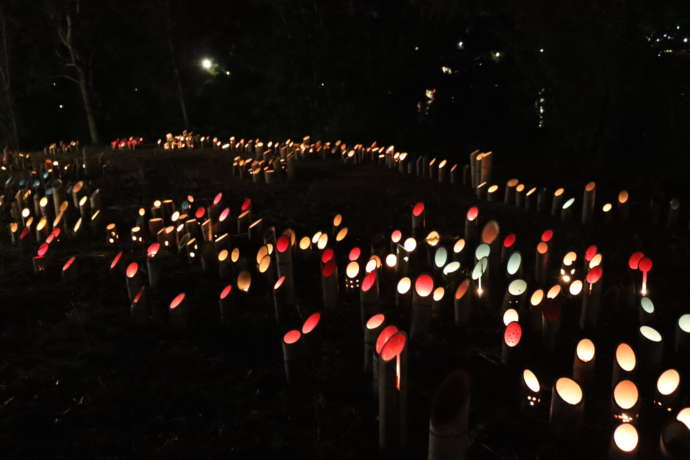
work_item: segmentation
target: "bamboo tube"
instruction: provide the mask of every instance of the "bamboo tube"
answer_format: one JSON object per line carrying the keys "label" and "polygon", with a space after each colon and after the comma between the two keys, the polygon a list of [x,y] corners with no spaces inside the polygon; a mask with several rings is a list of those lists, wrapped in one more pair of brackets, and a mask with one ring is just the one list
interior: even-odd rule
{"label": "bamboo tube", "polygon": [[519,322],[515,321],[508,324],[504,331],[501,352],[501,361],[504,365],[511,366],[517,364],[520,358],[521,349],[520,345],[522,336],[522,328]]}
{"label": "bamboo tube", "polygon": [[231,296],[233,288],[232,289],[232,284],[227,284],[221,291],[219,295],[219,316],[221,324],[225,326],[230,326],[232,323],[233,314],[232,309]]}
{"label": "bamboo tube", "polygon": [[323,265],[321,276],[323,303],[325,310],[336,310],[338,303],[338,271],[334,260],[330,260]]}
{"label": "bamboo tube", "polygon": [[149,321],[150,313],[150,309],[146,292],[145,286],[142,286],[139,290],[135,295],[130,304],[130,316],[135,323],[139,324],[143,324]]}
{"label": "bamboo tube", "polygon": [[582,391],[579,385],[574,380],[564,377],[557,380],[553,387],[552,394],[549,417],[549,422],[553,432],[558,438],[576,437],[579,433],[582,424],[584,413],[584,400]]}
{"label": "bamboo tube", "polygon": [[498,198],[498,191],[499,187],[496,184],[489,186],[486,193],[488,202],[496,202]]}
{"label": "bamboo tube", "polygon": [[603,282],[601,280],[603,271],[600,265],[589,271],[586,276],[587,288],[584,290],[582,298],[582,306],[580,318],[580,328],[584,330],[596,330],[600,314],[600,308]]}
{"label": "bamboo tube", "polygon": [[161,246],[160,243],[157,242],[150,245],[147,250],[147,256],[146,260],[148,275],[149,285],[151,288],[155,288],[158,286],[161,274],[160,275],[161,265],[160,260],[161,256],[159,255]]}
{"label": "bamboo tube", "polygon": [[168,316],[170,323],[173,327],[184,329],[189,328],[190,311],[191,309],[189,301],[185,293],[181,293],[174,297],[169,304]]}
{"label": "bamboo tube", "polygon": [[396,288],[396,294],[395,298],[396,302],[396,307],[401,313],[406,314],[410,312],[411,306],[411,301],[412,295],[411,291],[412,285],[412,281],[410,277],[405,276],[398,281]]}
{"label": "bamboo tube", "polygon": [[411,223],[412,232],[415,237],[419,237],[425,228],[426,224],[426,217],[425,206],[423,202],[419,202],[414,205],[412,212]]}
{"label": "bamboo tube", "polygon": [[560,214],[561,222],[566,223],[570,223],[573,219],[575,198],[571,197],[564,202],[561,208]]}
{"label": "bamboo tube", "polygon": [[545,285],[547,281],[547,276],[549,268],[549,245],[542,240],[536,247],[535,279],[539,285]]}
{"label": "bamboo tube", "polygon": [[432,404],[429,426],[429,437],[428,460],[464,460],[469,446],[469,409],[471,398],[470,378],[468,374],[463,371],[455,371],[445,379],[435,394]]}
{"label": "bamboo tube", "polygon": [[477,185],[481,182],[480,178],[481,174],[477,159],[477,157],[480,153],[479,149],[469,153],[469,170],[471,179],[469,183],[472,189],[475,189]]}
{"label": "bamboo tube", "polygon": [[286,307],[287,303],[285,285],[286,277],[283,275],[278,278],[274,285],[272,290],[273,294],[274,312],[276,323],[280,326],[286,324],[286,320],[289,316]]}
{"label": "bamboo tube", "polygon": [[407,335],[403,331],[398,331],[387,340],[383,346],[380,353],[378,379],[379,423],[379,446],[382,450],[397,449],[405,447],[407,442]]}
{"label": "bamboo tube", "polygon": [[507,180],[504,193],[504,204],[512,206],[515,202],[515,194],[516,188],[519,183],[519,179],[514,178]]}
{"label": "bamboo tube", "polygon": [[677,224],[679,212],[680,204],[679,199],[673,198],[669,203],[668,207],[666,225],[667,228],[674,228]]}
{"label": "bamboo tube", "polygon": [[477,243],[479,235],[478,236],[479,228],[478,221],[479,213],[479,209],[475,206],[469,208],[466,214],[465,225],[464,229],[465,231],[464,240],[465,238],[467,244],[471,246]]}
{"label": "bamboo tube", "polygon": [[131,262],[128,266],[125,272],[126,278],[126,285],[128,294],[128,298],[130,302],[133,300],[136,293],[140,290],[144,283],[140,272],[138,264],[135,262]]}
{"label": "bamboo tube", "polygon": [[524,209],[528,212],[533,212],[537,210],[537,197],[538,195],[536,187],[531,187],[524,195],[523,205]]}
{"label": "bamboo tube", "polygon": [[536,202],[537,212],[543,214],[547,212],[548,206],[548,189],[544,187],[540,187],[538,191]]}
{"label": "bamboo tube", "polygon": [[590,182],[586,184],[583,192],[582,209],[581,219],[584,226],[591,223],[595,207],[596,201],[596,182]]}
{"label": "bamboo tube", "polygon": [[613,433],[609,448],[609,452],[608,456],[609,460],[634,460],[637,456],[638,450],[639,438],[636,427],[629,423],[622,423],[616,427]]}
{"label": "bamboo tube", "polygon": [[480,181],[485,182],[490,182],[492,177],[492,160],[493,156],[492,152],[486,152],[481,155],[480,162],[479,167],[480,165]]}
{"label": "bamboo tube", "polygon": [[648,325],[644,325],[639,328],[638,342],[639,346],[639,356],[641,368],[647,377],[651,373],[655,373],[660,369],[663,356],[663,339],[660,333]]}
{"label": "bamboo tube", "polygon": [[302,335],[300,331],[295,329],[288,332],[283,336],[282,344],[284,365],[286,380],[289,385],[298,385],[304,381],[306,370],[303,361],[303,342],[301,341]]}
{"label": "bamboo tube", "polygon": [[621,343],[617,346],[613,362],[612,378],[611,387],[613,388],[620,381],[633,377],[637,364],[637,359],[634,351],[627,343]]}
{"label": "bamboo tube", "polygon": [[475,194],[478,200],[482,201],[486,201],[488,197],[488,189],[489,187],[487,182],[480,182],[475,189]]}
{"label": "bamboo tube", "polygon": [[626,222],[629,218],[630,211],[629,198],[629,193],[625,190],[621,190],[618,195],[616,205],[616,210],[617,216],[620,222]]}
{"label": "bamboo tube", "polygon": [[639,418],[640,402],[638,389],[633,381],[625,379],[618,382],[614,388],[611,401],[611,409],[613,418],[623,423],[633,423]]}
{"label": "bamboo tube", "polygon": [[565,189],[561,187],[556,190],[553,194],[552,199],[551,211],[551,215],[554,216],[561,212],[564,198]]}
{"label": "bamboo tube", "polygon": [[454,294],[454,318],[456,326],[465,326],[470,322],[473,312],[473,305],[472,298],[473,294],[470,288],[470,279],[466,279],[459,284]]}
{"label": "bamboo tube", "polygon": [[602,206],[602,220],[604,224],[610,224],[613,220],[613,206],[609,201]]}
{"label": "bamboo tube", "polygon": [[372,316],[380,312],[381,308],[380,301],[380,290],[377,270],[373,270],[366,274],[361,284],[360,295],[360,317],[362,326],[364,326],[367,320]]}
{"label": "bamboo tube", "polygon": [[287,236],[283,235],[276,242],[276,255],[278,266],[278,276],[286,276],[285,285],[285,293],[287,302],[292,305],[294,304],[295,294],[293,268],[292,253],[290,240]]}
{"label": "bamboo tube", "polygon": [[385,315],[381,313],[377,313],[367,319],[364,329],[364,349],[363,368],[366,375],[372,372],[372,367],[373,357],[375,353],[375,346],[376,340],[380,333],[385,328]]}
{"label": "bamboo tube", "polygon": [[519,183],[515,188],[515,202],[513,203],[518,209],[522,209],[524,206],[526,190],[526,188],[525,184],[521,183]]}
{"label": "bamboo tube", "polygon": [[434,282],[431,276],[427,274],[421,274],[415,281],[415,283],[412,300],[411,337],[416,338],[427,334],[429,331],[431,320],[432,299],[431,295],[434,289]]}
{"label": "bamboo tube", "polygon": [[595,345],[590,339],[584,338],[577,343],[573,364],[573,379],[577,381],[583,388],[588,388],[593,384],[595,367],[596,363],[595,356]]}
{"label": "bamboo tube", "polygon": [[507,260],[506,265],[506,275],[508,279],[516,278],[522,276],[523,269],[522,268],[522,257],[520,251],[514,251]]}
{"label": "bamboo tube", "polygon": [[688,409],[683,409],[679,414],[676,420],[667,423],[661,431],[659,439],[659,448],[665,459],[674,460],[684,460],[690,457],[690,424],[688,420],[690,416]]}
{"label": "bamboo tube", "polygon": [[675,335],[675,351],[680,356],[688,356],[690,353],[690,314],[687,313],[680,316],[676,324]]}

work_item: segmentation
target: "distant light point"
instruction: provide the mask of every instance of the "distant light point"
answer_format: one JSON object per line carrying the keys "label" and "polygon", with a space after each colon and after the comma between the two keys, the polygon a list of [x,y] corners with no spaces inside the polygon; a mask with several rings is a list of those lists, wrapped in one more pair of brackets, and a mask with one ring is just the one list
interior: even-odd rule
{"label": "distant light point", "polygon": [[458,41],[457,46],[458,49],[460,50],[464,49],[464,42],[462,41]]}
{"label": "distant light point", "polygon": [[539,51],[540,53],[544,53],[544,48],[540,48]]}
{"label": "distant light point", "polygon": [[212,60],[208,58],[204,58],[201,62],[201,66],[206,70],[210,70],[212,68],[213,64]]}

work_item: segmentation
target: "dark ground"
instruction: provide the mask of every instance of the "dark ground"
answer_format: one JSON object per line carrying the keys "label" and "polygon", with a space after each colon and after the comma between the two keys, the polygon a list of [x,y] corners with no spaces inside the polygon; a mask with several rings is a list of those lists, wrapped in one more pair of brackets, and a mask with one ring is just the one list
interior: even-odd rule
{"label": "dark ground", "polygon": [[[217,294],[224,283],[202,275],[199,267],[180,264],[168,274],[157,300],[167,302],[180,290],[189,293],[198,309],[189,332],[176,332],[164,326],[135,326],[129,321],[124,276],[110,274],[107,268],[116,251],[104,249],[99,233],[90,243],[65,240],[53,256],[55,268],[77,253],[80,278],[77,283],[60,282],[57,267],[39,280],[31,274],[31,259],[4,240],[0,249],[3,276],[0,280],[0,441],[4,458],[255,458],[261,456],[349,459],[377,457],[377,408],[361,370],[362,342],[357,301],[344,300],[338,311],[323,317],[323,347],[316,363],[314,397],[297,404],[285,383],[280,340],[267,291],[256,292],[248,298],[235,298],[238,313],[230,329],[219,328],[214,320]],[[688,276],[687,217],[671,231],[652,221],[646,196],[634,193],[634,222],[582,229],[575,223],[566,229],[548,215],[530,215],[499,204],[480,204],[482,222],[497,217],[503,235],[514,231],[529,267],[540,233],[547,228],[556,228],[555,249],[559,255],[597,243],[604,256],[603,322],[597,344],[598,384],[587,403],[587,422],[580,442],[565,445],[550,438],[547,427],[549,393],[544,394],[541,408],[531,418],[518,411],[519,370],[500,366],[501,330],[495,316],[486,310],[465,330],[454,328],[449,320],[436,324],[432,340],[409,344],[409,446],[400,458],[425,458],[431,397],[442,380],[453,370],[464,367],[472,376],[471,422],[473,443],[469,459],[604,458],[613,424],[609,412],[611,355],[618,341],[636,341],[637,312],[626,310],[619,296],[628,255],[642,249],[655,263],[649,279],[658,315],[658,329],[670,339],[674,320],[687,308],[684,283]],[[231,176],[230,157],[221,151],[158,153],[141,151],[107,154],[111,165],[101,183],[109,221],[117,222],[122,237],[126,237],[138,207],[161,197],[179,200],[188,193],[207,201],[222,190],[234,212],[246,196],[253,199],[255,213],[282,230],[291,226],[299,237],[330,227],[331,216],[340,211],[351,231],[343,252],[356,244],[366,248],[374,234],[409,227],[409,212],[413,203],[424,200],[429,210],[428,225],[450,235],[462,234],[466,208],[476,201],[467,190],[421,181],[372,165],[349,168],[334,160],[306,160],[302,164],[297,184],[256,185]],[[577,334],[566,329],[556,354],[548,355],[534,338],[526,337],[525,366],[534,370],[547,390],[557,377],[569,375]],[[304,265],[297,288],[304,311],[321,310],[317,261]],[[645,406],[641,420],[641,459],[657,459],[659,418]],[[617,191],[600,182],[598,204],[615,199]],[[498,157],[501,185],[509,177],[510,160]],[[586,178],[566,184],[578,201]],[[687,359],[675,362],[668,346],[667,364],[688,366]],[[127,253],[127,260],[142,260],[142,251]]]}

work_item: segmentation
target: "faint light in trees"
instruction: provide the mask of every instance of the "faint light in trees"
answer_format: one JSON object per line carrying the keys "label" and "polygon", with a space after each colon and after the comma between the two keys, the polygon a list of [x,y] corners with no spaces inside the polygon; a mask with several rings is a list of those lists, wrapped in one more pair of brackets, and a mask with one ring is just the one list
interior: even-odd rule
{"label": "faint light in trees", "polygon": [[457,47],[459,50],[463,50],[464,48],[464,42],[462,41],[458,41],[457,46]]}
{"label": "faint light in trees", "polygon": [[208,58],[203,58],[201,61],[201,65],[203,69],[208,70],[209,70],[212,68],[213,64],[212,60]]}

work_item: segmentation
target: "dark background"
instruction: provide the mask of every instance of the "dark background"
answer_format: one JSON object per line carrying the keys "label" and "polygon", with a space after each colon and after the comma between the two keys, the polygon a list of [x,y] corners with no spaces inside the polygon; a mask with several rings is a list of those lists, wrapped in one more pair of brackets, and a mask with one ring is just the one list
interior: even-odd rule
{"label": "dark background", "polygon": [[[541,161],[540,176],[546,167],[577,176],[645,181],[659,176],[682,185],[688,172],[687,150],[690,107],[690,46],[682,40],[690,34],[688,1],[545,1],[495,2],[432,0],[256,0],[44,1],[4,0],[3,7],[12,102],[16,112],[18,143],[13,140],[6,113],[9,99],[1,96],[0,143],[32,149],[60,140],[78,139],[84,144],[91,142],[78,85],[62,76],[74,76],[74,69],[64,65],[65,50],[57,37],[56,28],[67,13],[73,18],[73,37],[88,75],[89,89],[102,144],[122,136],[143,136],[148,142],[184,128],[172,62],[177,61],[191,130],[212,135],[292,139],[308,134],[317,139],[393,143],[401,150],[465,158],[475,148],[494,151],[508,164]],[[215,74],[203,70],[200,63],[205,56],[214,60]],[[543,127],[539,127],[539,97],[543,97]],[[433,103],[424,96],[426,89],[436,89]]]}

